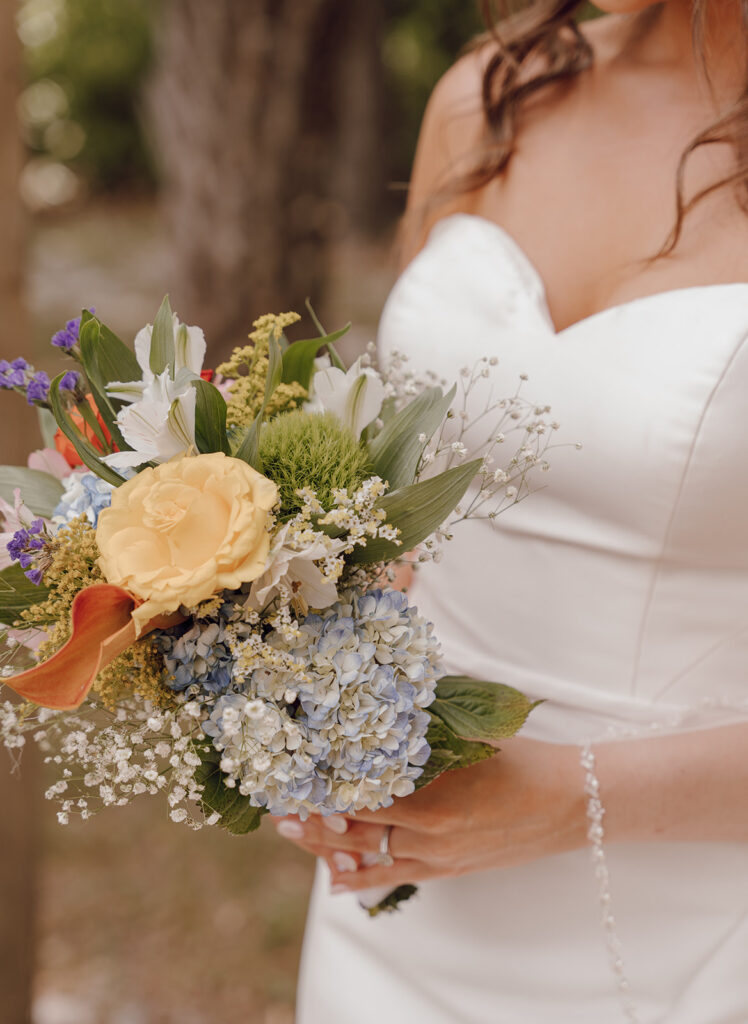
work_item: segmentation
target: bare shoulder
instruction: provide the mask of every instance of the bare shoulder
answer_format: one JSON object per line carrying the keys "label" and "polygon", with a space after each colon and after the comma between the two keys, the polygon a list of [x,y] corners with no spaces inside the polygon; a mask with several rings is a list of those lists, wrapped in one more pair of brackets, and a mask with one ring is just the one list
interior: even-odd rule
{"label": "bare shoulder", "polygon": [[407,209],[401,232],[401,264],[407,264],[422,246],[429,229],[438,218],[465,207],[465,195],[459,195],[453,200],[446,198],[434,207],[433,200],[448,189],[449,185],[471,169],[475,154],[479,150],[484,130],[484,117],[481,99],[483,76],[488,56],[485,48],[479,48],[465,55],[449,68],[437,83],[431,95],[424,114],[415,155],[408,196]]}

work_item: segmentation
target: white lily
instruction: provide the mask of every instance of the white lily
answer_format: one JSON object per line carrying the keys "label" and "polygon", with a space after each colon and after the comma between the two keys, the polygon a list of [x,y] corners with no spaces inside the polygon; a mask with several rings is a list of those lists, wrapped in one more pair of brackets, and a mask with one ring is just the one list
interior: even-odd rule
{"label": "white lily", "polygon": [[378,373],[370,367],[362,367],[360,358],[345,372],[335,367],[318,370],[314,375],[312,383],[313,407],[334,413],[353,433],[358,438],[365,427],[379,414],[385,395],[385,387]]}
{"label": "white lily", "polygon": [[143,375],[141,381],[113,382],[106,387],[109,395],[129,404],[118,412],[117,422],[124,439],[133,450],[113,453],[104,457],[106,463],[116,469],[131,468],[148,461],[163,462],[186,451],[195,444],[195,417],[196,395],[192,382],[199,378],[206,350],[204,334],[200,328],[182,324],[173,314],[175,357],[173,378],[168,368],[156,376],[150,368],[150,353],[153,327],[149,325],[140,330],[135,339],[135,354]]}
{"label": "white lily", "polygon": [[291,589],[294,606],[299,614],[306,614],[308,608],[321,609],[327,608],[337,600],[338,596],[335,584],[325,578],[315,562],[338,553],[345,545],[344,541],[321,538],[299,551],[286,543],[290,524],[286,524],[277,533],[272,544],[263,574],[252,583],[247,603],[248,607],[260,611],[279,594],[282,585]]}

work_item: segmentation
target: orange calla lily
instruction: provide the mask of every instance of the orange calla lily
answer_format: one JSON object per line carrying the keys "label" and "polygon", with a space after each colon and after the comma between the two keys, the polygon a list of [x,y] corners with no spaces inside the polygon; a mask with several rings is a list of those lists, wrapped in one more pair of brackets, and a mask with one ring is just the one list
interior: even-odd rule
{"label": "orange calla lily", "polygon": [[[58,710],[71,710],[80,706],[88,694],[99,671],[136,641],[136,627],[130,615],[139,602],[122,588],[108,584],[93,584],[80,592],[74,600],[71,611],[72,635],[63,647],[46,661],[3,682],[22,697],[38,705]],[[139,636],[157,628],[166,628],[184,621],[184,616],[175,614],[158,616],[146,623]]]}

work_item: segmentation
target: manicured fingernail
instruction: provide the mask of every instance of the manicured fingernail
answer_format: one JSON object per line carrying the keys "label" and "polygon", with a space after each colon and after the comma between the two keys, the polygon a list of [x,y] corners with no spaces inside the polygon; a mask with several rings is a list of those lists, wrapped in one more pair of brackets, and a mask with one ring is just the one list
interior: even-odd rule
{"label": "manicured fingernail", "polygon": [[338,872],[349,872],[356,871],[358,867],[356,860],[349,854],[342,852],[334,852],[331,859],[335,867]]}
{"label": "manicured fingernail", "polygon": [[304,834],[304,829],[301,824],[293,821],[281,821],[276,827],[279,834],[285,838],[294,839],[300,839]]}
{"label": "manicured fingernail", "polygon": [[332,895],[344,893],[348,891],[347,886],[342,884],[336,884],[331,886],[330,891]]}
{"label": "manicured fingernail", "polygon": [[348,828],[348,822],[344,817],[338,816],[331,816],[322,818],[325,827],[338,834],[344,834]]}
{"label": "manicured fingernail", "polygon": [[371,867],[380,863],[380,857],[379,853],[365,852],[361,856],[361,864],[365,867]]}

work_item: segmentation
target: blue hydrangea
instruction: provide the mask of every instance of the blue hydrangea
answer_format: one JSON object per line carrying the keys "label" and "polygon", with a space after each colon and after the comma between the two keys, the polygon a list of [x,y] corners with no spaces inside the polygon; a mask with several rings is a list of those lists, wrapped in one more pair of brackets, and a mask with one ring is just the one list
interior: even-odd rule
{"label": "blue hydrangea", "polygon": [[439,648],[431,626],[399,591],[376,589],[363,594],[351,593],[321,614],[309,615],[300,626],[300,634],[292,643],[279,631],[267,638],[276,650],[292,657],[305,667],[303,673],[266,666],[254,670],[241,690],[219,698],[203,727],[222,756],[221,766],[240,791],[275,814],[344,813],[390,805],[394,797],[410,794],[431,752],[425,736],[431,718],[425,710],[432,701],[439,670]]}
{"label": "blue hydrangea", "polygon": [[113,487],[92,472],[76,472],[63,479],[64,493],[53,513],[53,522],[59,527],[84,514],[95,528],[101,511],[110,506]]}
{"label": "blue hydrangea", "polygon": [[252,634],[253,626],[244,620],[243,604],[247,596],[242,590],[225,594],[225,600],[211,616],[193,618],[182,624],[159,633],[155,638],[157,645],[163,656],[167,675],[165,683],[178,693],[194,686],[197,694],[217,695],[226,692],[234,677],[235,660],[229,640],[229,625],[232,638],[236,640]]}
{"label": "blue hydrangea", "polygon": [[225,624],[218,622],[208,622],[196,620],[168,630],[158,635],[157,644],[164,657],[164,664],[167,672],[166,683],[174,691],[183,691],[192,685],[198,685],[202,691],[213,694],[223,694],[231,685],[234,660],[225,635]]}

